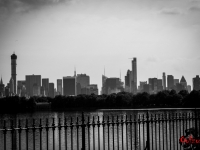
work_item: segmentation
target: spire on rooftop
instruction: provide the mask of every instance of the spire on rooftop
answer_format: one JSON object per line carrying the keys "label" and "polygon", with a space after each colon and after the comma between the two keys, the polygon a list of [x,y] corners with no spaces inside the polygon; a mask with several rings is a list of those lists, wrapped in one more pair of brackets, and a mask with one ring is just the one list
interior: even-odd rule
{"label": "spire on rooftop", "polygon": [[1,75],[1,79],[0,84],[3,84],[2,77]]}
{"label": "spire on rooftop", "polygon": [[180,84],[182,82],[186,82],[185,78],[184,77],[183,75],[180,81]]}

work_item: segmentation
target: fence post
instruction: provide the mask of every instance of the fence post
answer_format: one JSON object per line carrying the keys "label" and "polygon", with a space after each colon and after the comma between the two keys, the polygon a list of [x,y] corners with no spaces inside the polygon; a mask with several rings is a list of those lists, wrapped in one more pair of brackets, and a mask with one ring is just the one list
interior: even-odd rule
{"label": "fence post", "polygon": [[147,137],[146,146],[145,150],[150,150],[150,142],[149,144],[150,140],[150,136],[149,131],[150,133],[149,128],[149,118],[148,109],[147,112],[147,122],[146,120],[147,124]]}
{"label": "fence post", "polygon": [[198,134],[197,131],[198,133],[197,128],[197,116],[196,107],[195,109],[195,137],[199,136],[198,135]]}
{"label": "fence post", "polygon": [[85,130],[84,117],[84,113],[82,111],[82,126],[81,124],[82,130],[82,150],[85,150]]}

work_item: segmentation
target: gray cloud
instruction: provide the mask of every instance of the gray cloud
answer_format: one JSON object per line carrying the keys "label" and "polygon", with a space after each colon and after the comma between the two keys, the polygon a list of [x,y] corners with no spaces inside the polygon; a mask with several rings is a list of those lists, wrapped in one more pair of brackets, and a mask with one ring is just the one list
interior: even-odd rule
{"label": "gray cloud", "polygon": [[162,14],[173,15],[177,15],[182,14],[181,10],[178,8],[164,8],[159,12]]}
{"label": "gray cloud", "polygon": [[189,8],[190,11],[199,12],[200,11],[200,7],[196,6],[193,6]]}

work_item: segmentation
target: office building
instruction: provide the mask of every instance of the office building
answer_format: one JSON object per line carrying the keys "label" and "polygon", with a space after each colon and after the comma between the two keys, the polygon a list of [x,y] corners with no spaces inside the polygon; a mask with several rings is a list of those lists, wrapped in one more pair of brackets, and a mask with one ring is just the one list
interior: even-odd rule
{"label": "office building", "polygon": [[189,85],[187,85],[187,90],[189,94],[191,91],[191,86]]}
{"label": "office building", "polygon": [[62,95],[63,94],[62,91],[62,79],[57,79],[57,93],[58,95]]}
{"label": "office building", "polygon": [[180,85],[181,83],[183,85],[185,90],[187,90],[187,83],[184,77],[183,75],[180,81]]}
{"label": "office building", "polygon": [[175,86],[178,82],[179,84],[179,79],[174,79],[174,84]]}
{"label": "office building", "polygon": [[87,90],[87,94],[91,95],[92,94],[98,95],[98,89],[97,84],[91,84],[87,86],[88,92]]}
{"label": "office building", "polygon": [[41,85],[41,75],[26,75],[26,92],[27,96],[31,97],[32,96],[40,96],[40,93],[41,89],[40,91]]}
{"label": "office building", "polygon": [[25,80],[20,80],[22,81],[17,81],[17,94],[18,96],[22,96],[22,90],[25,86],[26,85]]}
{"label": "office building", "polygon": [[167,89],[170,90],[174,89],[174,79],[173,75],[167,75]]}
{"label": "office building", "polygon": [[17,62],[16,64],[17,59],[17,55],[14,54],[14,52],[11,56],[11,76],[14,82],[14,88],[13,93],[16,94],[16,79],[17,73],[16,75],[16,70]]}
{"label": "office building", "polygon": [[63,77],[63,95],[67,96],[71,95],[75,96],[76,94],[76,77],[72,76],[74,77],[68,76],[67,77]]}
{"label": "office building", "polygon": [[135,58],[133,58],[132,63],[132,72],[131,87],[131,92],[134,94],[138,93],[137,92],[137,59]]}
{"label": "office building", "polygon": [[150,93],[157,93],[157,87],[158,89],[157,83],[158,81],[157,80],[159,79],[155,78],[149,78],[149,89]]}
{"label": "office building", "polygon": [[9,82],[9,86],[10,94],[9,95],[11,96],[15,95],[14,90],[14,81],[12,77],[11,77]]}
{"label": "office building", "polygon": [[163,86],[163,90],[166,90],[166,76],[164,71],[163,74],[162,82]]}
{"label": "office building", "polygon": [[3,97],[5,94],[5,87],[2,80],[2,76],[1,78],[0,85],[0,97]]}
{"label": "office building", "polygon": [[123,87],[122,83],[119,78],[107,78],[106,80],[105,87],[105,91],[106,89],[105,94],[109,94],[121,92],[123,88],[121,87]]}
{"label": "office building", "polygon": [[42,96],[49,96],[49,79],[47,78],[43,78],[42,81],[42,92],[43,90]]}
{"label": "office building", "polygon": [[143,87],[143,92],[151,93],[150,92],[150,88],[149,84],[144,84]]}
{"label": "office building", "polygon": [[130,90],[131,76],[131,71],[129,70],[128,69],[127,74],[125,77],[125,91],[128,92],[132,92]]}
{"label": "office building", "polygon": [[106,81],[107,77],[104,75],[102,75],[102,87],[101,94],[106,94],[107,93],[106,90]]}
{"label": "office building", "polygon": [[77,90],[77,95],[80,94],[84,94],[86,93],[82,93],[81,90],[82,88],[86,88],[90,83],[90,77],[85,74],[77,74],[76,78]]}
{"label": "office building", "polygon": [[196,91],[200,90],[200,79],[199,75],[196,75],[196,77],[194,77],[192,81],[193,81],[193,90],[198,90]]}
{"label": "office building", "polygon": [[54,83],[49,83],[49,92],[48,96],[52,98],[54,98]]}
{"label": "office building", "polygon": [[162,79],[157,79],[157,92],[162,91],[163,90]]}
{"label": "office building", "polygon": [[147,81],[140,81],[140,86],[139,84],[138,92],[144,92],[144,85],[147,84]]}

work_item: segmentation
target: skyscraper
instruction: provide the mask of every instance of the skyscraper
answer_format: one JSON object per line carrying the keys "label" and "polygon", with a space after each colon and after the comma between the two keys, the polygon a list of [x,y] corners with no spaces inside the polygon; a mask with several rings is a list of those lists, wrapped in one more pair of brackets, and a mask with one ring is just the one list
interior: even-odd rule
{"label": "skyscraper", "polygon": [[174,89],[174,79],[173,75],[167,75],[167,84],[168,90],[170,90]]}
{"label": "skyscraper", "polygon": [[194,77],[193,80],[193,90],[200,90],[200,79],[199,75],[196,75],[195,79]]}
{"label": "skyscraper", "polygon": [[49,83],[49,95],[48,96],[52,98],[54,98],[54,83]]}
{"label": "skyscraper", "polygon": [[25,87],[25,80],[20,80],[22,81],[17,81],[17,95],[20,96],[21,96],[22,91],[23,87],[24,85]]}
{"label": "skyscraper", "polygon": [[90,77],[88,75],[84,74],[77,74],[76,78],[77,88],[77,94],[86,94],[79,91],[81,91],[80,87],[81,88],[86,88],[90,83]]}
{"label": "skyscraper", "polygon": [[133,58],[132,63],[132,75],[131,88],[131,92],[134,94],[138,93],[137,92],[137,59],[135,58]]}
{"label": "skyscraper", "polygon": [[76,77],[72,76],[74,77],[68,76],[67,77],[63,77],[63,95],[67,96],[72,95],[76,95]]}
{"label": "skyscraper", "polygon": [[166,90],[166,77],[165,72],[163,72],[163,76],[162,80],[163,86],[163,90]]}
{"label": "skyscraper", "polygon": [[62,95],[63,94],[62,91],[62,79],[57,79],[57,93],[58,95]]}
{"label": "skyscraper", "polygon": [[49,96],[49,79],[47,78],[43,78],[42,81],[42,88],[44,93],[41,94],[44,96]]}
{"label": "skyscraper", "polygon": [[14,81],[12,77],[11,76],[9,83],[10,94],[11,96],[15,94],[14,91]]}
{"label": "skyscraper", "polygon": [[13,93],[16,94],[16,75],[17,77],[16,71],[16,67],[17,63],[16,62],[17,58],[17,54],[16,56],[14,52],[11,56],[11,76],[14,81],[14,89]]}
{"label": "skyscraper", "polygon": [[39,96],[40,95],[41,81],[41,75],[26,75],[26,88],[27,96],[31,96],[35,95]]}
{"label": "skyscraper", "polygon": [[130,92],[130,87],[131,75],[131,71],[129,70],[128,69],[127,74],[125,77],[125,90],[126,92]]}
{"label": "skyscraper", "polygon": [[181,83],[183,85],[185,90],[187,90],[187,83],[184,77],[183,75],[180,81],[180,85]]}
{"label": "skyscraper", "polygon": [[0,85],[0,97],[1,97],[5,95],[4,91],[5,93],[5,87],[2,80],[2,76],[1,78]]}

